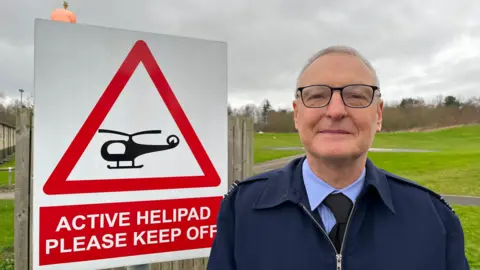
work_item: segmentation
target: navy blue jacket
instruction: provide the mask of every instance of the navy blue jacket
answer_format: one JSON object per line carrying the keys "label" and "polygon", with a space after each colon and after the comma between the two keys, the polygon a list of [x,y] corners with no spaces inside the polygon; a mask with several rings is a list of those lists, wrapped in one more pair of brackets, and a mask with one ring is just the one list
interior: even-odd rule
{"label": "navy blue jacket", "polygon": [[464,247],[464,235],[459,219],[445,201],[437,194],[408,180],[379,169],[368,159],[366,166],[365,185],[354,206],[340,255],[335,249],[324,230],[318,211],[311,212],[302,178],[301,166],[305,156],[294,160],[282,168],[257,175],[240,182],[230,190],[223,200],[217,220],[217,232],[208,262],[207,270],[313,270],[337,270],[469,270]]}

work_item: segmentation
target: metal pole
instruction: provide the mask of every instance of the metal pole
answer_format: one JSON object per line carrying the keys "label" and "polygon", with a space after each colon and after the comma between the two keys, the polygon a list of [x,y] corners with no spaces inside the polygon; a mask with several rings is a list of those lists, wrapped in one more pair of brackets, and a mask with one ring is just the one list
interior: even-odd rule
{"label": "metal pole", "polygon": [[24,90],[23,89],[19,89],[19,91],[21,95],[21,107],[23,107],[23,94]]}
{"label": "metal pole", "polygon": [[10,190],[12,186],[12,167],[8,167],[8,186]]}
{"label": "metal pole", "polygon": [[150,270],[151,268],[150,269],[150,264],[141,264],[143,265],[139,265],[127,266],[127,270]]}

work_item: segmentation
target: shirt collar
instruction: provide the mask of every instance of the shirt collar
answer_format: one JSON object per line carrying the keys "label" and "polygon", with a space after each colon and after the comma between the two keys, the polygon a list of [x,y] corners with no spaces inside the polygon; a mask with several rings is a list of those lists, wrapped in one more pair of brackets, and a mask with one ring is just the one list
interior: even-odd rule
{"label": "shirt collar", "polygon": [[[299,158],[295,158],[282,168],[261,174],[261,178],[267,178],[265,186],[259,193],[258,197],[253,204],[253,208],[258,209],[269,208],[274,207],[288,201],[295,203],[308,203],[308,197],[303,179],[302,167],[306,157],[304,156]],[[365,170],[364,182],[365,188],[374,188],[377,192],[385,205],[395,214],[395,211],[391,195],[390,185],[384,172],[375,166],[370,159],[367,159]]]}
{"label": "shirt collar", "polygon": [[329,194],[334,193],[342,193],[348,197],[349,197],[352,202],[354,202],[364,186],[366,170],[365,167],[360,175],[355,182],[344,188],[339,190],[334,188],[324,181],[315,175],[311,169],[306,158],[302,164],[302,174],[304,183],[310,206],[312,211],[318,207]]}

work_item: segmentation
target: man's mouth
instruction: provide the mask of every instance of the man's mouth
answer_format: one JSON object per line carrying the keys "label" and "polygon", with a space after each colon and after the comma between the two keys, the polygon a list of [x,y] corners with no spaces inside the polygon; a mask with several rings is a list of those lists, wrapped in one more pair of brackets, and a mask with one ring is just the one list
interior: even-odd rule
{"label": "man's mouth", "polygon": [[329,129],[325,130],[321,130],[320,133],[325,134],[350,134],[350,132],[344,130],[334,129]]}

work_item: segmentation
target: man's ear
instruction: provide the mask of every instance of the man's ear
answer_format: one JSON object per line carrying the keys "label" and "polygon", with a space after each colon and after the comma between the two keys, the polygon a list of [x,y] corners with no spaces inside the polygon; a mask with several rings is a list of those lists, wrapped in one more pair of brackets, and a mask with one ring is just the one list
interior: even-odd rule
{"label": "man's ear", "polygon": [[298,116],[298,103],[297,105],[298,99],[294,99],[292,102],[293,112],[293,118],[295,126],[295,129],[298,130],[298,122],[297,124]]}
{"label": "man's ear", "polygon": [[384,103],[382,99],[379,99],[377,102],[377,109],[376,113],[377,113],[376,131],[379,132],[381,131],[382,127],[383,115]]}

